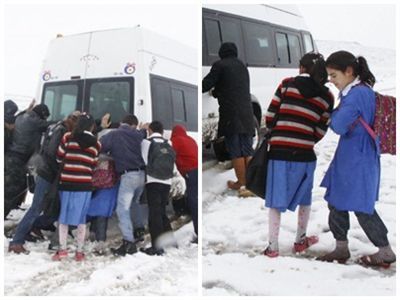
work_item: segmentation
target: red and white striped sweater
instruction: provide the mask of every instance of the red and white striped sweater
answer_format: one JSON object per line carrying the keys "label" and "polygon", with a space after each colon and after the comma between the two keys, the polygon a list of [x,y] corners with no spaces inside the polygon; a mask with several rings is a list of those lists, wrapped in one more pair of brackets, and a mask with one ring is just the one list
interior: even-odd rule
{"label": "red and white striped sweater", "polygon": [[333,108],[333,96],[327,88],[322,89],[316,85],[310,77],[300,76],[294,78],[288,78],[282,81],[275,93],[268,109],[266,117],[267,128],[271,129],[270,148],[270,159],[293,161],[315,161],[314,145],[325,135],[328,127],[327,123]]}
{"label": "red and white striped sweater", "polygon": [[[86,131],[77,138],[72,137],[71,132],[67,132],[63,137],[59,146],[57,154],[57,161],[62,164],[62,168],[59,183],[59,190],[80,191],[89,191],[93,190],[92,179],[93,172],[96,165],[98,156],[101,149],[101,145],[97,138],[90,133]],[[80,144],[86,146],[88,147],[81,147]]]}

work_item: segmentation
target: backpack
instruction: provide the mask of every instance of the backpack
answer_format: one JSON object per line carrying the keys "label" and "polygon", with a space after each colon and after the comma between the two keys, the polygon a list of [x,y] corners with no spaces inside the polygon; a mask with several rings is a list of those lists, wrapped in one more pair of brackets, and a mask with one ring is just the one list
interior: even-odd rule
{"label": "backpack", "polygon": [[114,186],[118,180],[118,176],[115,169],[115,164],[113,160],[107,160],[98,160],[97,164],[93,172],[93,177],[92,181],[93,183],[93,187],[97,188],[98,189],[110,188]]}
{"label": "backpack", "polygon": [[396,153],[396,98],[392,96],[385,95],[375,92],[376,104],[376,108],[374,121],[372,129],[361,117],[360,120],[361,122],[373,139],[379,138],[380,148],[380,153],[387,153],[395,155]]}
{"label": "backpack", "polygon": [[146,167],[146,171],[149,176],[162,180],[169,179],[173,177],[173,171],[175,162],[176,154],[174,150],[167,140],[163,139],[163,142],[157,142],[153,140],[159,137],[149,139],[151,142],[149,149],[148,156],[148,163]]}

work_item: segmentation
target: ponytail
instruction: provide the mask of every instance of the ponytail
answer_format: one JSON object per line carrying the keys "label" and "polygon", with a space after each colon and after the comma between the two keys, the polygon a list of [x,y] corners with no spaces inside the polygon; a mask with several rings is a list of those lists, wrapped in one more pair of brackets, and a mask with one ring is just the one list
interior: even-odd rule
{"label": "ponytail", "polygon": [[348,66],[353,69],[353,76],[359,76],[361,82],[365,83],[371,87],[373,87],[376,81],[375,77],[370,70],[366,60],[362,55],[357,58],[349,52],[345,51],[338,51],[333,53],[327,58],[326,63],[326,67],[338,70],[344,73]]}
{"label": "ponytail", "polygon": [[300,60],[300,64],[315,82],[321,87],[323,87],[327,81],[328,77],[324,58],[322,54],[310,52],[310,53],[305,54]]}
{"label": "ponytail", "polygon": [[86,131],[90,131],[95,123],[95,122],[92,116],[86,113],[82,113],[78,118],[77,123],[75,127],[72,132],[72,137],[77,137],[83,134],[85,130]]}
{"label": "ponytail", "polygon": [[372,87],[373,87],[376,81],[375,77],[370,70],[368,64],[366,60],[363,56],[358,56],[357,61],[357,67],[358,67],[356,72],[359,77],[361,81],[367,84]]}

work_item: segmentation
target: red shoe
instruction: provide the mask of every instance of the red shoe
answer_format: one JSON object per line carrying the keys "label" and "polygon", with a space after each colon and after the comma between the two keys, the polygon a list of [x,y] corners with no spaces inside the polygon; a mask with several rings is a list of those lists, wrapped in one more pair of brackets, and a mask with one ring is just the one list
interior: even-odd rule
{"label": "red shoe", "polygon": [[267,256],[271,258],[275,258],[279,256],[279,251],[275,251],[270,249],[270,247],[268,247],[263,251],[263,255]]}
{"label": "red shoe", "polygon": [[297,253],[302,252],[309,248],[311,246],[317,243],[318,243],[319,239],[318,236],[312,236],[308,237],[305,237],[302,241],[298,243],[294,243],[293,252]]}
{"label": "red shoe", "polygon": [[78,252],[78,250],[75,254],[75,260],[79,262],[84,260],[85,258],[85,254],[82,252]]}
{"label": "red shoe", "polygon": [[52,260],[55,261],[60,261],[67,258],[68,257],[68,253],[67,250],[59,250],[52,256]]}

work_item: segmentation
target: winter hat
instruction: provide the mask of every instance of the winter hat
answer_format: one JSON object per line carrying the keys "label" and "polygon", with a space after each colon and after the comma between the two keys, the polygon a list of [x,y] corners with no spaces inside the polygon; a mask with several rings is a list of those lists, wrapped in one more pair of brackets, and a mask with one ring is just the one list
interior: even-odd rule
{"label": "winter hat", "polygon": [[46,120],[50,115],[49,109],[48,109],[47,105],[43,104],[38,104],[40,105],[36,105],[33,109],[34,112],[38,114],[40,118]]}
{"label": "winter hat", "polygon": [[4,103],[4,119],[5,123],[12,124],[16,123],[15,122],[16,117],[14,116],[17,111],[18,111],[18,107],[16,103],[14,101],[10,100],[6,100]]}

